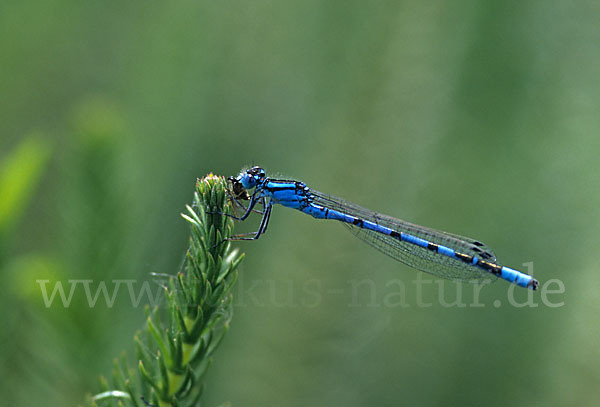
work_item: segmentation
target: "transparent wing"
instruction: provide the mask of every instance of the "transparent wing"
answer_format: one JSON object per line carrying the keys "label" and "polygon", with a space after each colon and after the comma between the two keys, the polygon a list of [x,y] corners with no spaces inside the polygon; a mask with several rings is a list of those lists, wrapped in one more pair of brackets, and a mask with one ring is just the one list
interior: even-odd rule
{"label": "transparent wing", "polygon": [[[343,224],[356,236],[383,253],[409,266],[434,275],[453,280],[464,281],[477,281],[495,279],[494,275],[474,266],[416,245],[401,241],[386,235],[350,224]],[[496,257],[492,250],[486,245],[477,240],[424,227],[378,213],[336,197],[312,190],[314,203],[385,226],[394,230],[412,235],[436,244],[446,246],[460,253],[478,257],[497,264]]]}

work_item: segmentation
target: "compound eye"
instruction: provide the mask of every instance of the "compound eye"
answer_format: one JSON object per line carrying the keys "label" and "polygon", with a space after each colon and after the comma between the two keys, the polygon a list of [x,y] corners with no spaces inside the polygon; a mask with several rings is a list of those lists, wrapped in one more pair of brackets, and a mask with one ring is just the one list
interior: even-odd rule
{"label": "compound eye", "polygon": [[264,178],[265,176],[265,171],[261,167],[255,166],[247,170],[247,174],[254,177],[260,178]]}

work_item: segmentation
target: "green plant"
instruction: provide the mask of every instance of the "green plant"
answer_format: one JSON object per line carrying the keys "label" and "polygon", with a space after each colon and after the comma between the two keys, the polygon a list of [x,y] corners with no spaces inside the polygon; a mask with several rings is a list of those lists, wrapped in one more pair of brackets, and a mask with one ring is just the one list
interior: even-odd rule
{"label": "green plant", "polygon": [[225,179],[211,174],[197,182],[192,206],[187,206],[187,214],[182,215],[191,225],[190,244],[182,271],[171,278],[165,288],[165,308],[147,309],[148,316],[145,329],[134,337],[138,362],[137,369],[129,367],[125,356],[115,360],[111,383],[101,377],[102,393],[89,398],[89,405],[120,405],[141,406],[148,404],[155,406],[195,406],[203,392],[203,376],[211,362],[211,357],[227,330],[232,316],[232,289],[237,277],[236,269],[243,257],[225,240],[232,236],[233,226],[232,219],[219,213],[230,213],[231,208],[227,195],[227,185]]}
{"label": "green plant", "polygon": [[52,153],[52,146],[39,134],[34,133],[21,141],[16,148],[7,155],[0,154],[0,267],[4,265],[5,257],[9,253],[8,246],[13,237],[16,225],[22,217],[40,182]]}

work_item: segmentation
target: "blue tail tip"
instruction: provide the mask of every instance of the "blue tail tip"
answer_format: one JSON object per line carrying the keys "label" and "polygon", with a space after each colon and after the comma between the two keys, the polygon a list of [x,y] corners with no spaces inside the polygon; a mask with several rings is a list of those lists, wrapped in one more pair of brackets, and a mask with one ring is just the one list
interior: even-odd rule
{"label": "blue tail tip", "polygon": [[539,283],[536,279],[532,278],[527,285],[529,289],[534,290],[534,292],[537,288],[539,284]]}

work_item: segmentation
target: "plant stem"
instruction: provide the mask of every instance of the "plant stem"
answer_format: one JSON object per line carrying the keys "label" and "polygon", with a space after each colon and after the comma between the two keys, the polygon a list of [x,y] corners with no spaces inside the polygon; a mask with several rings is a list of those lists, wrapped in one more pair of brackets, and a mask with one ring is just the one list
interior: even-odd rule
{"label": "plant stem", "polygon": [[138,370],[128,367],[125,356],[114,362],[113,381],[110,386],[105,378],[101,378],[102,392],[88,399],[88,405],[119,405],[142,406],[149,404],[158,407],[195,405],[201,397],[203,389],[203,376],[211,362],[212,355],[228,329],[232,314],[232,289],[237,277],[237,268],[243,258],[236,250],[232,250],[228,238],[232,237],[233,219],[222,215],[231,211],[227,193],[227,184],[224,178],[210,174],[197,182],[192,206],[187,206],[187,213],[182,215],[191,225],[190,243],[182,272],[170,278],[165,288],[165,309],[147,309],[147,322],[143,332],[139,332],[135,337]]}

